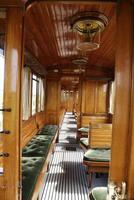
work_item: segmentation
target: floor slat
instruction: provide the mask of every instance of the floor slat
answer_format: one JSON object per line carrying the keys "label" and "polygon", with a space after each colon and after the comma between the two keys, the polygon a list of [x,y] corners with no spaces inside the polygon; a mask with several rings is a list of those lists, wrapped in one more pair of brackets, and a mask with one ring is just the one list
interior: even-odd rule
{"label": "floor slat", "polygon": [[[80,148],[76,142],[76,135],[77,127],[76,122],[74,117],[71,113],[67,113],[64,118],[59,138],[59,142],[56,146],[54,154],[50,162],[50,166],[49,171],[46,176],[45,181],[43,192],[41,196],[40,195],[39,200],[88,200],[88,193],[89,193],[87,176],[85,167],[83,165],[83,152]],[[68,146],[72,147],[76,147],[76,151],[71,150],[66,150],[67,145]],[[107,179],[108,178],[104,178],[103,183],[99,183],[99,185],[106,185]],[[96,186],[96,181],[95,184],[93,182],[93,186]]]}

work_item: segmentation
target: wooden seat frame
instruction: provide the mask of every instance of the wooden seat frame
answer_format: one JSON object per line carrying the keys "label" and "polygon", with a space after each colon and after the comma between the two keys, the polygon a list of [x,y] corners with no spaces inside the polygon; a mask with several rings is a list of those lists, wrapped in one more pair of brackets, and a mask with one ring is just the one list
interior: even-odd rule
{"label": "wooden seat frame", "polygon": [[[96,148],[100,149],[111,148],[112,134],[112,124],[93,124],[93,126],[90,122],[90,129],[88,137],[89,137],[89,148]],[[83,164],[87,167],[87,171],[89,175],[89,187],[91,187],[92,179],[93,172],[94,173],[100,173],[100,172],[104,173],[108,173],[109,169],[109,162],[105,162],[101,161],[97,162],[93,161],[87,161],[83,160]]]}

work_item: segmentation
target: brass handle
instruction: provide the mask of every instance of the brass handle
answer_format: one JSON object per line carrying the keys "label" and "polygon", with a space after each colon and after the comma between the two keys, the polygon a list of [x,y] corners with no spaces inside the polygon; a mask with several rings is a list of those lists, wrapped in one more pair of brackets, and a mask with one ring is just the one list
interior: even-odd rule
{"label": "brass handle", "polygon": [[11,108],[1,108],[0,111],[5,112],[11,112]]}
{"label": "brass handle", "polygon": [[3,153],[5,152],[1,153],[0,152],[0,157],[9,157],[9,153]]}
{"label": "brass handle", "polygon": [[10,134],[10,131],[8,130],[2,130],[1,132],[0,130],[0,134]]}

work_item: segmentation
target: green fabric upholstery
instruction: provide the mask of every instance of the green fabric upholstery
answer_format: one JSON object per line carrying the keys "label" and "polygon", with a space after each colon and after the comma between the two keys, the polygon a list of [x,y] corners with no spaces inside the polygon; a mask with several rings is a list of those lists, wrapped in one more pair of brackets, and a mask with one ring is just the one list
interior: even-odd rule
{"label": "green fabric upholstery", "polygon": [[109,149],[89,149],[84,155],[84,160],[87,161],[103,162],[106,162],[110,161],[111,154],[111,150]]}
{"label": "green fabric upholstery", "polygon": [[88,138],[80,138],[80,145],[81,143],[84,147],[88,148]]}
{"label": "green fabric upholstery", "polygon": [[31,200],[32,194],[33,194],[37,179],[45,161],[50,147],[57,130],[58,130],[58,126],[56,125],[46,125],[40,132],[33,137],[27,145],[23,148],[22,155],[23,156],[22,159],[22,200]]}
{"label": "green fabric upholstery", "polygon": [[107,196],[107,187],[97,187],[93,189],[92,188],[91,195],[91,199],[96,200],[106,200]]}
{"label": "green fabric upholstery", "polygon": [[40,157],[23,157],[22,160],[22,200],[31,200],[31,199],[35,186],[39,173],[40,172],[44,162],[44,158]]}
{"label": "green fabric upholstery", "polygon": [[82,127],[78,129],[78,131],[88,133],[89,131],[89,127]]}
{"label": "green fabric upholstery", "polygon": [[56,133],[58,129],[58,126],[56,125],[46,125],[37,133],[40,135],[53,135],[53,137]]}
{"label": "green fabric upholstery", "polygon": [[36,135],[36,136],[32,138],[28,144],[23,148],[22,155],[27,157],[30,156],[30,157],[33,156],[35,157],[40,156],[38,157],[46,156],[48,152],[50,146],[53,138],[52,136],[48,136],[47,134],[47,136],[43,135]]}

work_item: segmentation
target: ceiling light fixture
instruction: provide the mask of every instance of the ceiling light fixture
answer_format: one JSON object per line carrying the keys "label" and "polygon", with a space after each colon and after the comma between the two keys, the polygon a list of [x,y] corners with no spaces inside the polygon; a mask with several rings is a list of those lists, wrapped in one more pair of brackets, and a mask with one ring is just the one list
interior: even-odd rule
{"label": "ceiling light fixture", "polygon": [[80,58],[77,58],[72,60],[72,63],[76,65],[86,65],[88,62],[88,58],[84,57]]}
{"label": "ceiling light fixture", "polygon": [[108,20],[106,16],[98,12],[94,11],[87,11],[85,12],[81,12],[72,17],[71,22],[71,26],[73,30],[77,33],[77,39],[78,43],[77,45],[77,49],[83,51],[92,51],[98,49],[100,46],[100,42],[101,32],[104,30],[108,23]]}

